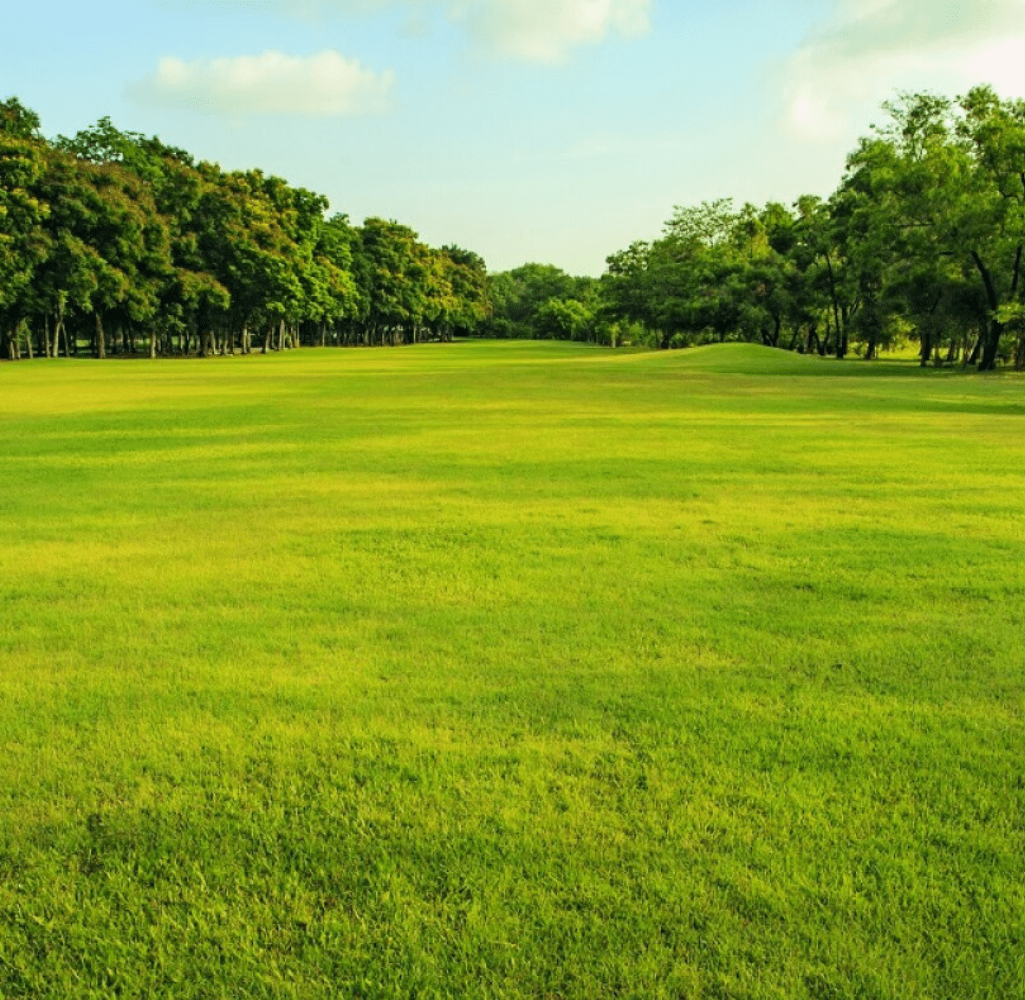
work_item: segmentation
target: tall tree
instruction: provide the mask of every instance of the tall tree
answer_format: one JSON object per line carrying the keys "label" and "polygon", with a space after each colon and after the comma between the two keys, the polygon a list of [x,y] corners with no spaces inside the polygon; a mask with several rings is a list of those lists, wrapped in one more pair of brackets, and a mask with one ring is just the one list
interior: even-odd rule
{"label": "tall tree", "polygon": [[987,321],[979,339],[978,363],[981,371],[995,368],[1008,310],[1022,301],[1025,230],[1025,101],[1001,101],[989,87],[978,87],[956,102],[927,94],[902,95],[900,99],[886,105],[891,120],[874,135],[863,140],[850,159],[846,186],[868,193],[878,211],[885,213],[893,232],[892,242],[924,268],[941,257],[949,257],[977,282],[987,304]]}
{"label": "tall tree", "polygon": [[[38,119],[12,100],[0,105],[0,354],[12,358],[20,357],[22,325],[30,309],[33,282],[38,266],[47,258],[48,246],[44,226],[50,207],[38,195],[38,186],[45,169],[44,147],[33,137],[38,128]],[[26,339],[26,347],[31,355],[31,339]]]}

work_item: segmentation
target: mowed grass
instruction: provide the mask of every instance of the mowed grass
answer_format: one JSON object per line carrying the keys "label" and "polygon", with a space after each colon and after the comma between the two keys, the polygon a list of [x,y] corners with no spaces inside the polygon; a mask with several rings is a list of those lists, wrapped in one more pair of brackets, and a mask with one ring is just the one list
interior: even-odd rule
{"label": "mowed grass", "polygon": [[1025,378],[921,371],[907,363],[830,362],[738,345],[656,355],[548,344],[470,343],[198,361],[25,363],[0,367],[0,997],[379,998],[1021,998],[1025,993]]}

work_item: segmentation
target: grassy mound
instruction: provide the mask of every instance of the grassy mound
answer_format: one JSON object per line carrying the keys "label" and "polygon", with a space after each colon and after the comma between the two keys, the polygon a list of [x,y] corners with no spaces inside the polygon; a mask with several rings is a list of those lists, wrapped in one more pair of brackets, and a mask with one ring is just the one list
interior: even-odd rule
{"label": "grassy mound", "polygon": [[[727,343],[708,345],[667,353],[671,361],[662,363],[693,371],[713,374],[833,377],[847,378],[858,377],[878,378],[883,377],[964,377],[975,372],[967,372],[958,366],[922,369],[916,357],[887,355],[871,362],[852,356],[840,362],[832,356],[821,357],[816,354],[804,354],[753,344]],[[653,355],[651,364],[660,364],[653,359],[662,355]]]}

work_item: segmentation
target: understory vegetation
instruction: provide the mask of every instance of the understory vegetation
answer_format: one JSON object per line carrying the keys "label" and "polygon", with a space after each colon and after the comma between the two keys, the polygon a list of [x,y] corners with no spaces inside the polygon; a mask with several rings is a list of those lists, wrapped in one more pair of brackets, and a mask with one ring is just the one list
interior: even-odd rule
{"label": "understory vegetation", "polygon": [[885,359],[870,365],[733,343],[668,353],[548,343],[469,341],[391,351],[306,350],[165,364],[103,365],[66,359],[4,367],[0,407],[0,997],[39,1000],[90,998],[744,998],[1013,998],[1025,983],[1025,520],[1024,384],[1014,372],[985,376]]}

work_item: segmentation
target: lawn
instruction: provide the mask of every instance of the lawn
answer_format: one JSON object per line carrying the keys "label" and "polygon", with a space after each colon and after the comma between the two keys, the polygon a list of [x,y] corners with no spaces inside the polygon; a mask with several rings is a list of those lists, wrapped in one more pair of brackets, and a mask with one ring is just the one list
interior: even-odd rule
{"label": "lawn", "polygon": [[281,355],[152,362],[45,360],[0,366],[0,998],[464,998],[468,1000],[1025,998],[1025,377],[925,370],[903,361],[841,363],[734,344],[658,354],[553,344],[472,342],[376,350],[300,350]]}

